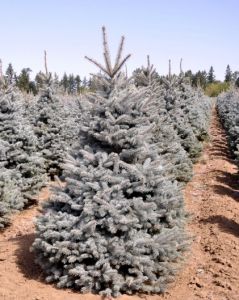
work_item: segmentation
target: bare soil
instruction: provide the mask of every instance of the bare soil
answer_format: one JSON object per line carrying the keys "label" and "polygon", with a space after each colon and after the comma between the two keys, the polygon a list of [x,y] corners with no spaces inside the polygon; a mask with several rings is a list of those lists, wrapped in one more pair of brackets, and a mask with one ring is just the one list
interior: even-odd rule
{"label": "bare soil", "polygon": [[[216,113],[214,111],[210,131],[210,140],[205,147],[200,160],[194,167],[194,178],[185,188],[185,198],[187,211],[192,215],[187,228],[194,237],[191,250],[188,254],[181,272],[164,295],[144,296],[149,300],[196,300],[200,299],[217,300],[239,300],[239,181],[238,170],[231,158],[227,145],[224,131],[219,123]],[[90,294],[83,295],[69,290],[59,290],[54,285],[46,284],[40,268],[34,264],[34,255],[28,250],[34,239],[34,218],[39,212],[37,205],[14,216],[12,225],[0,234],[0,300],[96,300],[102,297]],[[50,190],[44,189],[39,196],[39,203],[48,198]],[[138,296],[125,296],[120,296],[120,300],[140,300]]]}

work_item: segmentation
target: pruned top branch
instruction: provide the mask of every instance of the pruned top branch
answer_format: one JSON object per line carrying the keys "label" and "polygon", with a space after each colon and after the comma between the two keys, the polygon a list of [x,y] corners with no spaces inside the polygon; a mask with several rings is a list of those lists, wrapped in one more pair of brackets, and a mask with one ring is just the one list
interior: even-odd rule
{"label": "pruned top branch", "polygon": [[154,65],[150,63],[150,57],[151,56],[147,55],[147,71],[149,76],[150,76],[155,72]]}
{"label": "pruned top branch", "polygon": [[47,53],[45,49],[44,52],[44,58],[45,72],[46,76],[48,76],[48,72],[47,61]]}
{"label": "pruned top branch", "polygon": [[180,74],[182,74],[183,73],[182,64],[183,59],[181,57],[180,62]]}
{"label": "pruned top branch", "polygon": [[2,60],[0,58],[0,78],[4,77],[3,76],[2,65]]}
{"label": "pruned top branch", "polygon": [[124,43],[125,38],[122,35],[121,39],[117,53],[117,54],[114,66],[112,66],[108,44],[108,41],[105,27],[102,27],[103,39],[103,50],[104,50],[103,54],[105,62],[105,66],[104,66],[95,60],[86,56],[84,57],[88,60],[94,64],[98,67],[111,78],[113,78],[119,71],[132,54],[128,54],[125,58],[122,59],[122,55]]}
{"label": "pruned top branch", "polygon": [[172,76],[171,67],[171,59],[169,59],[169,69],[168,76],[170,80]]}

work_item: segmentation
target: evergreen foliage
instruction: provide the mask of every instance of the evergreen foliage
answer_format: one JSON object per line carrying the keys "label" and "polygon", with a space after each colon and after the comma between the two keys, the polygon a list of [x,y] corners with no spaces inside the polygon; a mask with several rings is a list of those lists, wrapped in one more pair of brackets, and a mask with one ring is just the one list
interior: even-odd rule
{"label": "evergreen foliage", "polygon": [[46,178],[44,175],[44,161],[43,159],[36,150],[36,145],[37,141],[29,123],[24,117],[24,108],[21,95],[13,88],[11,88],[4,92],[0,92],[0,141],[1,169],[0,190],[1,188],[0,208],[1,206],[0,213],[2,219],[0,223],[3,222],[0,226],[2,227],[5,219],[5,215],[9,214],[13,211],[21,209],[26,205],[32,202],[40,188],[46,183]]}
{"label": "evergreen foliage", "polygon": [[10,63],[7,68],[5,73],[8,85],[11,85],[15,83],[16,75],[16,74],[11,63]]}
{"label": "evergreen foliage", "polygon": [[60,96],[56,95],[54,85],[50,74],[42,77],[43,87],[38,98],[30,104],[29,111],[29,117],[34,130],[34,132],[38,140],[38,151],[42,153],[46,163],[45,165],[47,174],[53,177],[56,175],[61,175],[62,166],[63,160],[67,152],[71,147],[78,135],[78,131],[76,123],[78,119],[75,119],[75,112],[67,108],[68,104]]}
{"label": "evergreen foliage", "polygon": [[156,82],[154,81],[159,81],[160,79],[160,78],[154,67],[150,62],[150,59],[148,54],[147,59],[147,67],[142,66],[142,67],[137,69],[133,72],[133,76],[134,82],[137,87],[144,86],[149,86]]}
{"label": "evergreen foliage", "polygon": [[[0,171],[0,230],[6,226],[10,224],[10,215],[18,210],[22,210],[27,203],[28,203],[27,199],[24,199],[19,186],[19,180],[21,183],[21,176],[20,172],[16,172],[15,170],[9,170],[1,166]],[[1,152],[6,150],[8,149],[3,150],[3,146],[1,142]],[[1,154],[1,159],[3,158],[2,153]]]}
{"label": "evergreen foliage", "polygon": [[225,76],[225,82],[231,82],[233,78],[233,74],[229,65],[227,65]]}
{"label": "evergreen foliage", "polygon": [[238,77],[235,82],[235,87],[239,88],[239,77]]}
{"label": "evergreen foliage", "polygon": [[[157,126],[154,131],[154,142],[158,142],[158,152],[162,158],[162,155],[168,161],[172,163],[174,167],[172,172],[177,180],[181,182],[187,182],[191,179],[192,175],[192,163],[187,153],[181,144],[181,140],[169,115],[165,99],[165,85],[161,84],[167,79],[159,77],[154,68],[150,63],[149,56],[147,58],[147,67],[145,68],[143,67],[133,74],[133,80],[135,84],[138,88],[148,86],[148,92],[154,99],[154,111],[157,111],[158,117],[156,121]],[[170,81],[165,81],[168,83]]]}
{"label": "evergreen foliage", "polygon": [[16,86],[22,91],[26,91],[24,92],[31,93],[29,92],[36,94],[37,91],[36,90],[35,82],[34,82],[30,80],[30,75],[31,69],[29,68],[23,68],[21,72],[19,76],[18,75],[16,82]]}
{"label": "evergreen foliage", "polygon": [[[117,58],[115,66],[111,68],[104,29],[103,29],[106,66],[101,68],[106,74],[95,76],[95,82],[99,89],[89,96],[88,111],[84,113],[80,130],[80,139],[65,166],[66,187],[57,189],[51,199],[45,205],[43,214],[37,221],[37,237],[33,245],[39,263],[47,275],[46,281],[57,282],[57,287],[72,287],[84,292],[92,292],[116,296],[122,293],[146,292],[153,293],[163,292],[167,283],[171,281],[174,276],[183,252],[188,244],[184,231],[185,215],[182,194],[174,177],[170,175],[173,165],[158,153],[161,143],[155,140],[159,112],[156,108],[155,99],[148,86],[138,89],[119,72],[121,64]],[[121,57],[123,45],[122,41],[119,50],[117,57]]]}
{"label": "evergreen foliage", "polygon": [[239,165],[239,94],[238,90],[234,89],[233,91],[233,89],[229,91],[220,95],[217,99],[217,110],[221,121],[227,133],[228,137],[228,143],[231,150],[236,160],[238,165]]}
{"label": "evergreen foliage", "polygon": [[181,141],[181,144],[188,153],[190,158],[193,162],[198,158],[202,149],[202,143],[207,136],[211,112],[212,104],[208,98],[204,96],[200,89],[193,89],[185,80],[183,76],[173,76],[171,79],[167,78],[163,78],[164,85],[164,89],[161,89],[162,94],[160,97],[159,102],[164,101],[167,113]]}
{"label": "evergreen foliage", "polygon": [[176,183],[167,178],[168,170],[171,166],[158,155],[157,145],[151,143],[153,137],[152,128],[156,125],[145,116],[153,113],[149,99],[144,97],[142,91],[120,90],[116,86],[107,99],[97,96],[91,110],[84,120],[81,133],[84,146],[74,157],[70,158],[67,167],[66,186],[64,190],[59,190],[47,205],[43,216],[37,222],[37,238],[33,244],[38,257],[38,261],[48,275],[47,281],[57,281],[60,288],[69,286],[79,289],[83,292],[100,292],[104,294],[117,296],[121,292],[129,293],[136,292],[162,292],[166,283],[171,280],[175,272],[175,263],[185,248],[185,236],[183,232],[184,219],[183,200]]}
{"label": "evergreen foliage", "polygon": [[208,78],[208,83],[212,83],[216,81],[215,80],[214,68],[211,66],[208,73],[208,77],[207,80]]}
{"label": "evergreen foliage", "polygon": [[[159,115],[164,117],[163,127],[168,126],[168,130],[175,139],[171,139],[173,147],[169,147],[169,149],[176,149],[179,151],[175,152],[174,151],[172,157],[176,158],[181,156],[180,163],[175,165],[176,169],[182,174],[185,174],[189,180],[192,173],[192,165],[189,160],[188,157],[194,162],[200,154],[202,147],[202,143],[206,138],[210,119],[212,104],[208,98],[204,96],[201,90],[199,89],[192,88],[187,77],[186,78],[181,70],[180,76],[171,75],[170,65],[169,68],[169,76],[158,78],[155,74],[153,67],[148,60],[148,64],[147,68],[142,68],[142,71],[135,73],[134,79],[136,86],[148,86],[156,98],[156,108]],[[170,140],[160,137],[159,140],[164,140],[167,144]],[[182,148],[179,152],[180,147],[179,143],[188,154],[183,153]],[[159,123],[159,128],[162,128],[162,124]],[[178,152],[178,156],[174,156]],[[185,167],[181,169],[182,165]],[[180,176],[178,179],[181,181]]]}

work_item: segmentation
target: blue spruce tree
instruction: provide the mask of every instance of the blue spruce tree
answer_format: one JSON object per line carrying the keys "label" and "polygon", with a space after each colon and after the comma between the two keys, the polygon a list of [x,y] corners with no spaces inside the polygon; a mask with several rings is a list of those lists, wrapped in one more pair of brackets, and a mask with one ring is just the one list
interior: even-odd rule
{"label": "blue spruce tree", "polygon": [[58,287],[72,287],[84,292],[91,292],[117,296],[121,293],[131,294],[137,292],[157,293],[163,292],[167,283],[171,281],[187,243],[187,238],[184,232],[185,215],[182,195],[175,180],[169,175],[172,165],[158,154],[158,144],[153,142],[157,116],[155,111],[154,98],[150,97],[148,89],[138,89],[127,80],[119,71],[126,59],[121,60],[123,45],[122,38],[115,66],[111,66],[105,31],[103,27],[105,66],[99,65],[105,73],[97,77],[99,89],[89,97],[88,110],[83,116],[80,131],[80,139],[77,146],[68,158],[65,166],[66,186],[56,190],[52,198],[46,203],[43,214],[37,221],[37,236],[33,245],[37,260],[47,275],[46,280],[50,282],[57,282]]}
{"label": "blue spruce tree", "polygon": [[[35,201],[36,195],[42,186],[46,184],[46,178],[44,174],[44,160],[37,151],[36,147],[37,141],[30,125],[24,116],[24,100],[20,94],[14,87],[11,87],[5,91],[0,91],[0,138],[1,174],[0,187],[1,191],[0,206],[0,214],[6,220],[8,215],[12,212],[21,209]],[[0,221],[0,226],[4,226],[5,221]]]}

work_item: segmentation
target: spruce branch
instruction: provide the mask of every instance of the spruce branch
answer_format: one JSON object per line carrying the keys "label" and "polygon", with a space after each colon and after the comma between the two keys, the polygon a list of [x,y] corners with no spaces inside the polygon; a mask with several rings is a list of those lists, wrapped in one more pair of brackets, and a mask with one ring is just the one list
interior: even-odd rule
{"label": "spruce branch", "polygon": [[110,54],[108,43],[106,31],[106,29],[103,25],[102,29],[103,37],[103,41],[104,57],[106,66],[109,74],[113,73],[112,72],[112,68]]}
{"label": "spruce branch", "polygon": [[148,54],[147,57],[147,72],[150,80],[153,78],[151,78],[154,72],[155,72],[154,66],[155,65],[151,64],[150,60],[150,56]]}
{"label": "spruce branch", "polygon": [[101,70],[105,73],[109,75],[109,74],[106,68],[99,63],[95,60],[91,58],[90,58],[87,56],[85,56],[85,60],[86,59],[94,64],[98,67],[101,69],[99,70]]}
{"label": "spruce branch", "polygon": [[182,74],[183,73],[182,64],[183,59],[181,57],[180,62],[180,74]]}
{"label": "spruce branch", "polygon": [[47,61],[47,53],[45,49],[44,52],[44,58],[45,72],[46,76],[48,76],[48,72]]}
{"label": "spruce branch", "polygon": [[131,56],[131,54],[128,54],[122,61],[116,69],[114,69],[114,70],[111,77],[113,78],[118,72],[125,63]]}
{"label": "spruce branch", "polygon": [[106,74],[112,79],[113,79],[115,75],[119,72],[122,67],[132,54],[128,54],[125,58],[121,60],[123,49],[124,43],[124,39],[125,39],[122,35],[120,44],[118,50],[115,63],[113,67],[112,66],[110,57],[110,53],[109,49],[105,26],[102,27],[103,37],[103,53],[105,64],[105,66],[98,62],[94,59],[90,58],[87,56],[85,56],[86,59],[97,66],[98,68]]}
{"label": "spruce branch", "polygon": [[171,59],[169,59],[169,73],[168,74],[170,80],[172,75],[171,70]]}
{"label": "spruce branch", "polygon": [[3,76],[2,65],[2,60],[0,58],[0,78],[1,80]]}
{"label": "spruce branch", "polygon": [[121,58],[123,50],[124,43],[125,37],[123,36],[122,35],[121,40],[118,50],[115,62],[115,64],[114,68],[117,68],[119,65]]}

